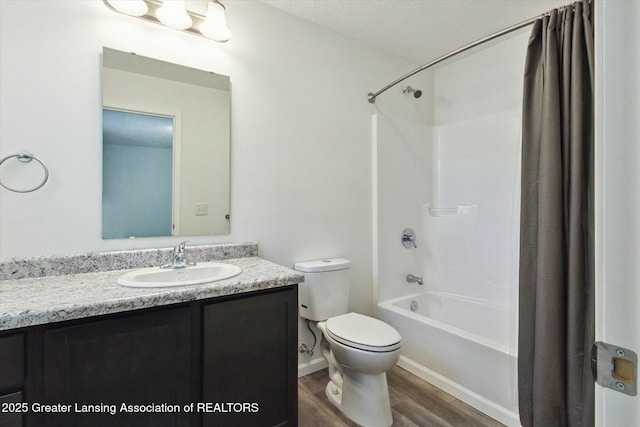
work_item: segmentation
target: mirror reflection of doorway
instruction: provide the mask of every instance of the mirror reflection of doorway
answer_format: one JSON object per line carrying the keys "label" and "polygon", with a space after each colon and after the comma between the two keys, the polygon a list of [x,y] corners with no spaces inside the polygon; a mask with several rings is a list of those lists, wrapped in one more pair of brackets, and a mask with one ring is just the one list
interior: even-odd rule
{"label": "mirror reflection of doorway", "polygon": [[174,121],[172,117],[104,108],[103,113],[103,178],[104,186],[102,199],[103,205],[103,238],[151,237],[172,235],[173,149]]}

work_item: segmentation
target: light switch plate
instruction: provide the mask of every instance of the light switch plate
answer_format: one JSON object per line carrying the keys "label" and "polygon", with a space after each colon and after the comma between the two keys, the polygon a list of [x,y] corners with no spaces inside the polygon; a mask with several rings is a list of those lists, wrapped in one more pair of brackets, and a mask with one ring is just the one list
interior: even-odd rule
{"label": "light switch plate", "polygon": [[196,203],[195,206],[195,215],[198,216],[204,216],[208,215],[208,204],[206,203]]}

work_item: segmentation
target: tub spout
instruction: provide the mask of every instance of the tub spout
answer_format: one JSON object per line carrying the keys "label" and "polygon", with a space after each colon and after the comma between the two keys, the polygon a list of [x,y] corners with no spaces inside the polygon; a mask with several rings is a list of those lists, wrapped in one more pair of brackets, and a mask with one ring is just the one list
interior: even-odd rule
{"label": "tub spout", "polygon": [[419,285],[423,285],[423,278],[421,277],[410,274],[409,273],[406,277],[406,281],[409,283],[416,283]]}

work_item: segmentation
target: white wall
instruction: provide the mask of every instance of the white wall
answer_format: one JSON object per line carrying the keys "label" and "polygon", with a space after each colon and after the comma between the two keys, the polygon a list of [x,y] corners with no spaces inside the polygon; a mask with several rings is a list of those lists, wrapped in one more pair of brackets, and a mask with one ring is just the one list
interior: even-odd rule
{"label": "white wall", "polygon": [[433,206],[444,208],[454,208],[458,206],[475,206],[473,210],[455,220],[429,218],[428,224],[448,224],[446,229],[439,228],[440,234],[434,243],[440,250],[429,269],[436,281],[438,290],[487,300],[491,303],[515,308],[517,292],[517,273],[519,253],[519,195],[521,120],[524,62],[531,26],[449,61],[434,71],[435,110],[434,115],[436,135],[434,144],[437,161]]}
{"label": "white wall", "polygon": [[[429,239],[430,256],[425,264],[425,272],[430,279],[428,284],[431,289],[485,300],[491,303],[506,307],[516,302],[515,298],[518,280],[517,271],[519,251],[520,157],[522,119],[520,111],[506,111],[498,114],[484,115],[482,111],[477,111],[478,117],[435,127],[436,133],[434,148],[437,156],[436,187],[430,208],[446,209],[445,215],[441,216],[424,213],[426,233]],[[451,208],[458,211],[449,215]]]}
{"label": "white wall", "polygon": [[[168,246],[176,244],[180,238],[156,238],[129,240],[101,240],[101,53],[103,46],[232,76],[231,233],[225,236],[189,238],[192,244],[227,242],[258,241],[261,256],[288,267],[301,260],[339,256],[352,259],[351,309],[370,314],[372,302],[371,181],[370,114],[386,109],[397,114],[424,116],[415,103],[407,103],[399,87],[389,91],[373,106],[366,101],[366,94],[418,66],[290,16],[255,1],[238,1],[226,3],[228,23],[234,35],[226,45],[112,12],[100,1],[4,1],[0,1],[0,156],[27,148],[49,165],[50,181],[39,191],[20,195],[0,188],[0,260],[52,254]],[[3,175],[11,175],[17,168],[3,166]],[[301,340],[308,340],[307,330],[300,330]]]}
{"label": "white wall", "polygon": [[[432,195],[432,185],[434,176],[433,139],[433,128],[425,124],[376,114],[372,121],[374,149],[374,270],[375,296],[379,302],[418,292],[424,288],[414,283],[407,283],[406,278],[407,274],[424,275],[423,259],[430,237],[425,235],[422,225],[422,204],[430,202]],[[406,248],[402,245],[401,236],[404,228],[411,228],[416,232],[417,248]]]}
{"label": "white wall", "polygon": [[[530,27],[450,60],[432,71],[430,92],[433,118],[425,121],[405,120],[378,115],[373,123],[375,152],[374,166],[375,174],[375,266],[378,300],[385,300],[427,289],[484,299],[506,307],[515,302],[517,280],[519,197],[519,169],[522,85],[525,55]],[[403,227],[411,227],[417,232],[418,248],[407,250],[399,243]],[[424,277],[424,287],[406,283],[405,276],[409,273]],[[458,206],[469,207],[454,219]],[[445,208],[437,214],[429,214],[429,208]]]}
{"label": "white wall", "polygon": [[434,117],[434,124],[439,125],[456,122],[508,111],[520,111],[522,107],[523,79],[525,57],[531,26],[522,29],[454,57],[440,65],[434,71],[434,94],[435,98]]}
{"label": "white wall", "polygon": [[[640,354],[640,262],[640,221],[638,215],[640,208],[640,64],[640,2],[617,0],[596,1],[595,49],[597,53],[595,70],[596,110],[596,192],[595,196],[596,234],[596,340],[631,349]],[[595,425],[599,427],[640,425],[640,396],[631,396],[596,385],[596,410]]]}
{"label": "white wall", "polygon": [[[413,65],[255,2],[230,2],[227,16],[235,37],[224,45],[114,13],[98,1],[2,1],[1,43],[2,89],[0,139],[3,156],[26,147],[46,162],[51,172],[50,180],[40,191],[22,195],[1,190],[1,258],[171,245],[177,239],[157,239],[104,241],[100,238],[101,148],[100,108],[101,104],[101,48],[107,46],[232,76],[232,232],[229,236],[192,238],[193,243],[258,240],[263,255],[288,266],[301,259],[339,255],[353,258],[357,278],[367,283],[370,272],[370,172],[369,115],[376,109],[365,101],[367,92]],[[368,311],[368,301],[358,307]]]}

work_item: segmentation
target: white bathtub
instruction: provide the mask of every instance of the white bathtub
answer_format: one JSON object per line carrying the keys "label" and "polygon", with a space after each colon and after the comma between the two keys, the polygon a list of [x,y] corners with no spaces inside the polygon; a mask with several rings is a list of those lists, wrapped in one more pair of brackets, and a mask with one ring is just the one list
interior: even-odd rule
{"label": "white bathtub", "polygon": [[[517,403],[517,358],[511,348],[515,348],[514,332],[509,330],[510,314],[505,308],[488,305],[482,301],[434,292],[426,292],[378,303],[378,317],[396,328],[402,336],[402,355],[399,365],[497,420],[509,426],[519,426]],[[411,308],[413,302],[415,312]]]}

